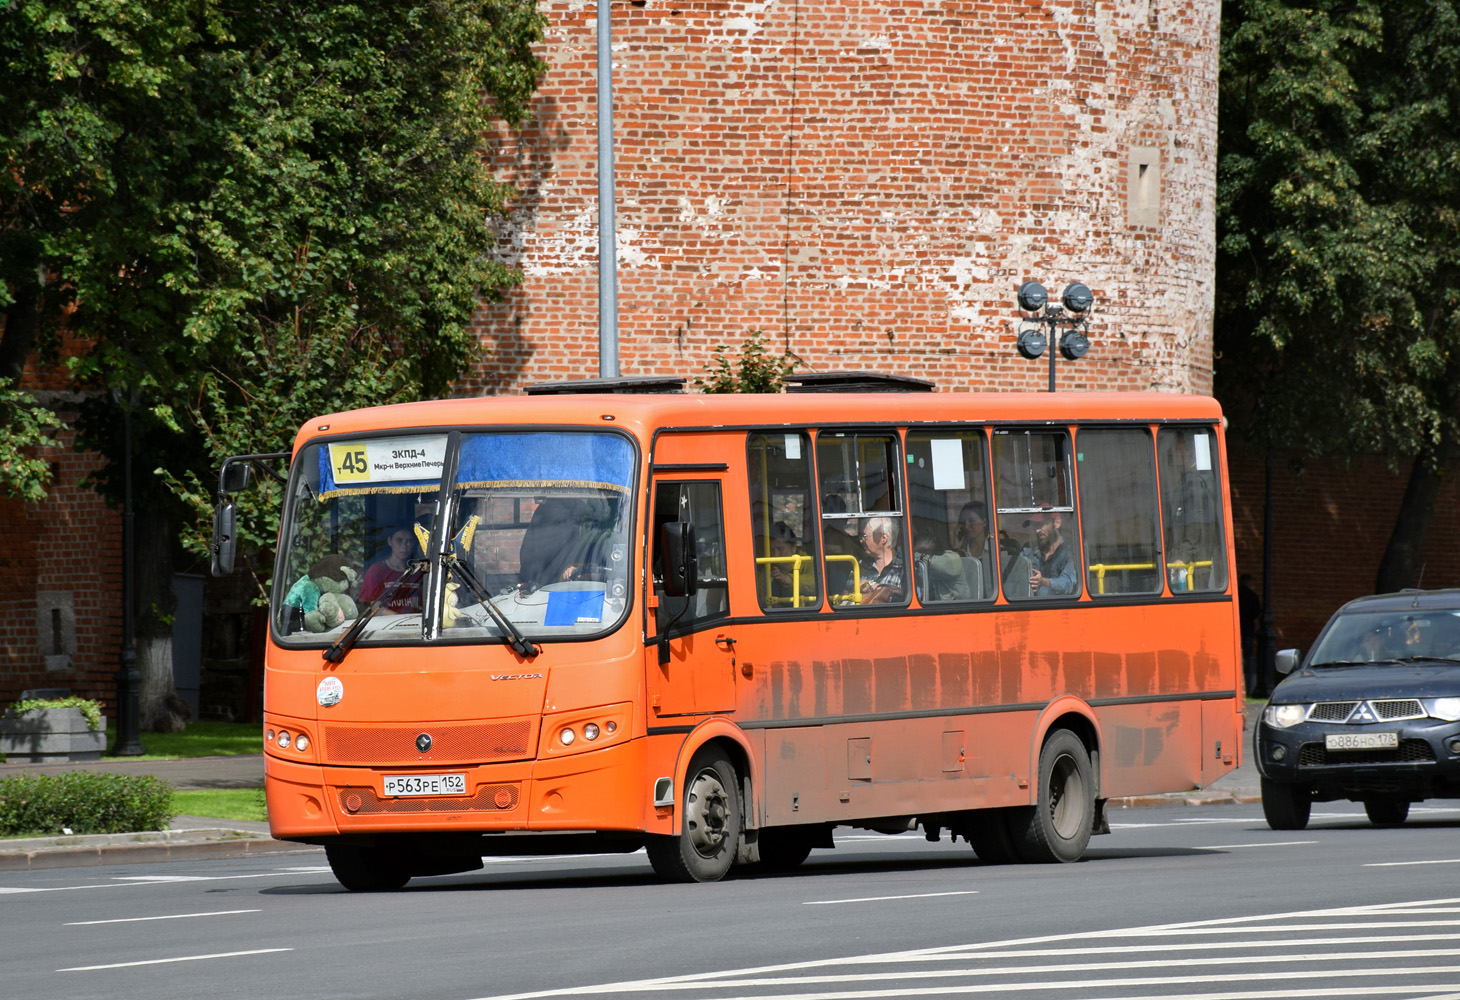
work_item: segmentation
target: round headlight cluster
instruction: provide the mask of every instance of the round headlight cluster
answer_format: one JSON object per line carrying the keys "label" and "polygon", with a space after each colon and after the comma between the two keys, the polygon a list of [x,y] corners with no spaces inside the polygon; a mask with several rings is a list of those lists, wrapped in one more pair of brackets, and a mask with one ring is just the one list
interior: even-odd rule
{"label": "round headlight cluster", "polygon": [[309,737],[306,733],[291,734],[288,730],[267,728],[264,735],[264,742],[274,744],[281,749],[288,749],[292,743],[297,751],[304,752],[308,750],[311,742]]}
{"label": "round headlight cluster", "polygon": [[[615,721],[607,721],[600,727],[597,723],[589,722],[582,725],[582,738],[588,742],[594,742],[603,735],[613,735],[618,727]],[[572,726],[562,728],[559,734],[559,741],[565,747],[572,746],[578,738],[578,733]]]}
{"label": "round headlight cluster", "polygon": [[1288,728],[1303,722],[1307,713],[1307,706],[1299,704],[1276,704],[1267,706],[1264,711],[1264,721],[1276,728]]}

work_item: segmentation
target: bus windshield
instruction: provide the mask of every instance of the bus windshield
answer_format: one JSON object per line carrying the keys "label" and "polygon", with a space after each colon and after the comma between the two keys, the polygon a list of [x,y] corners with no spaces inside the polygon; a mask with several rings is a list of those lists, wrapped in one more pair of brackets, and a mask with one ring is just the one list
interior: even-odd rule
{"label": "bus windshield", "polygon": [[464,432],[386,435],[306,445],[296,458],[279,565],[274,624],[283,645],[334,642],[373,606],[375,610],[357,636],[359,643],[501,641],[504,633],[485,600],[528,639],[557,640],[597,636],[621,623],[628,609],[628,536],[635,461],[631,441],[613,432]]}

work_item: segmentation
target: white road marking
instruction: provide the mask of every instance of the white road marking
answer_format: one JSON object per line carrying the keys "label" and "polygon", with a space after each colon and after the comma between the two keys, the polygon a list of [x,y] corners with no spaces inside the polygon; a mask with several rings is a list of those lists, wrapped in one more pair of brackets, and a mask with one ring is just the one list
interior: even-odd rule
{"label": "white road marking", "polygon": [[58,972],[96,971],[132,967],[198,961],[293,951],[293,948],[271,948],[245,951],[146,960],[100,965],[67,968],[56,970]]}
{"label": "white road marking", "polygon": [[1319,843],[1319,841],[1306,841],[1299,841],[1270,842],[1247,844],[1208,845],[1195,847],[1194,850],[1230,850],[1248,848],[1266,848],[1311,845]]}
{"label": "white road marking", "polygon": [[[1345,939],[1321,938],[1308,942],[1290,937],[1294,932],[1339,930],[1360,928],[1396,932],[1418,926],[1456,926],[1457,921],[1368,921],[1320,922],[1325,918],[1392,915],[1411,912],[1441,913],[1460,904],[1458,897],[1376,905],[1295,911],[1060,934],[876,954],[853,955],[795,963],[487,997],[479,1000],[523,1000],[572,995],[724,989],[728,986],[775,976],[770,982],[803,983],[813,981],[776,975],[831,969],[1012,957],[1010,949],[1065,942],[1203,936],[1201,944],[1161,946],[1179,949],[1319,946],[1323,961],[1333,960],[1325,951],[1334,943],[1394,942],[1395,935]],[[1053,965],[1034,968],[1018,967],[1018,974],[1042,974],[1041,982],[955,985],[938,984],[938,995],[1085,989],[1219,983],[1251,978],[1250,970],[1209,976],[1098,978],[1087,981],[1052,980],[1047,977],[1066,967]],[[1282,1000],[1289,997],[1407,996],[1416,1000],[1450,1000],[1459,966],[1404,967],[1404,976],[1444,975],[1452,978],[1435,992],[1437,984],[1397,986],[1331,987],[1314,989],[1246,990],[1200,994],[1201,1000]],[[927,984],[915,988],[795,993],[741,998],[716,995],[716,1000],[870,1000],[874,998],[929,995]],[[1264,973],[1269,981],[1327,979],[1348,976],[1393,976],[1395,968],[1332,970],[1310,969]],[[901,975],[884,970],[870,970],[859,978],[867,984],[928,975],[918,972]],[[1250,939],[1215,943],[1204,938],[1212,934],[1245,934]],[[1109,949],[1091,948],[1089,953],[1132,951],[1148,954],[1150,949],[1119,945]],[[1281,926],[1283,939],[1249,937],[1266,932],[1265,924]],[[1238,956],[1201,964],[1252,964],[1251,956]],[[1190,991],[1165,997],[1143,996],[1138,1000],[1191,1000]],[[1262,960],[1306,960],[1299,957],[1268,954]],[[1400,939],[1406,946],[1422,939],[1406,934]],[[1073,954],[1067,948],[1051,949],[1055,957]],[[1453,941],[1453,935],[1435,935],[1424,938]],[[947,969],[934,974],[939,978],[949,978]],[[1357,957],[1372,958],[1374,953],[1357,952]]]}
{"label": "white road marking", "polygon": [[885,901],[978,894],[976,889],[966,891],[956,891],[903,895],[855,898],[832,900],[803,901],[803,905],[832,905],[848,903],[859,903],[881,901]]}
{"label": "white road marking", "polygon": [[97,920],[66,923],[62,926],[82,926],[163,920],[180,919],[263,912],[259,909],[239,909],[235,910],[204,912],[183,914]]}
{"label": "white road marking", "polygon": [[1435,860],[1429,860],[1398,862],[1378,863],[1366,863],[1362,867],[1390,867],[1444,864],[1460,863],[1460,859],[1439,859]]}

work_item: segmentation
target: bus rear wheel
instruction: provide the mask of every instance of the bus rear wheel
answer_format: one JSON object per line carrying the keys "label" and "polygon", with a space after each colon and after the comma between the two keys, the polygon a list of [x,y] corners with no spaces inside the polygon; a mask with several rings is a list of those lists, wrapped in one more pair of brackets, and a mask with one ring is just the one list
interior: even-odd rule
{"label": "bus rear wheel", "polygon": [[334,876],[349,891],[360,892],[394,891],[401,888],[409,881],[410,873],[402,854],[379,847],[363,847],[354,845],[330,844],[325,846],[327,859]]}
{"label": "bus rear wheel", "polygon": [[742,818],[737,774],[733,765],[719,748],[707,747],[696,753],[687,772],[681,804],[680,832],[676,835],[651,837],[646,846],[650,862],[660,877],[673,882],[712,882],[723,878],[733,864],[738,852],[742,826]]}
{"label": "bus rear wheel", "polygon": [[1045,743],[1040,754],[1036,805],[1010,809],[1010,829],[1020,856],[1030,863],[1075,862],[1083,856],[1093,829],[1095,788],[1090,757],[1082,741],[1071,731],[1062,729],[1054,732]]}

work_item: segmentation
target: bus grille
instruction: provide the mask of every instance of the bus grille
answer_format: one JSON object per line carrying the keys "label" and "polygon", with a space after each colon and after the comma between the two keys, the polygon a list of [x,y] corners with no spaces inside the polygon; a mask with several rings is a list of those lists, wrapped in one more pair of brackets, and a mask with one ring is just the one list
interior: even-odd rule
{"label": "bus grille", "polygon": [[340,790],[338,797],[341,808],[348,814],[409,814],[482,811],[487,812],[503,812],[515,809],[519,800],[519,787],[515,784],[498,783],[480,786],[474,796],[431,796],[381,799],[370,787],[345,787]]}
{"label": "bus grille", "polygon": [[1429,742],[1422,739],[1403,739],[1397,749],[1379,749],[1356,751],[1345,750],[1329,752],[1322,743],[1306,743],[1301,748],[1298,763],[1300,767],[1316,767],[1358,764],[1399,764],[1432,763],[1436,761],[1436,756]]}
{"label": "bus grille", "polygon": [[[411,726],[387,726],[371,727],[338,725],[325,727],[322,756],[325,763],[380,766],[415,764],[477,763],[528,758],[532,726],[528,719],[508,722],[477,724],[439,724],[423,723]],[[417,751],[416,739],[423,733],[430,735],[432,743],[428,754]]]}

